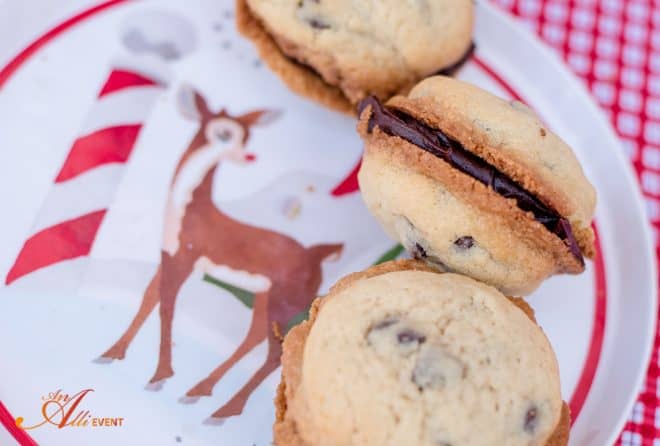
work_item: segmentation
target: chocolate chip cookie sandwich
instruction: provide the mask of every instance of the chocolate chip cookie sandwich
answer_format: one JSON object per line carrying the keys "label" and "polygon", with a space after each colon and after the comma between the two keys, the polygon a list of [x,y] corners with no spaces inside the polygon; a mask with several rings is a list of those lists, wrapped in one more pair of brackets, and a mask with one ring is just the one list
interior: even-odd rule
{"label": "chocolate chip cookie sandwich", "polygon": [[493,288],[461,275],[437,272],[421,261],[406,260],[386,263],[346,277],[334,286],[328,295],[314,302],[309,320],[293,328],[284,340],[282,379],[276,400],[277,413],[274,434],[276,446],[409,445],[460,446],[559,446],[567,444],[569,428],[568,408],[561,398],[557,361],[547,338],[535,322],[531,309],[520,299],[509,299]]}
{"label": "chocolate chip cookie sandwich", "polygon": [[592,257],[594,253],[594,236],[591,226],[595,206],[596,194],[570,147],[556,135],[529,109],[519,102],[507,102],[477,87],[444,76],[435,76],[422,81],[405,96],[396,96],[384,103],[373,97],[366,98],[359,104],[360,116],[358,130],[365,143],[363,163],[358,176],[362,195],[369,209],[390,235],[401,242],[414,256],[441,270],[465,274],[491,285],[508,295],[528,295],[546,278],[557,273],[577,274],[585,269],[584,257]]}
{"label": "chocolate chip cookie sandwich", "polygon": [[237,23],[239,31],[254,43],[266,64],[295,92],[338,110],[354,114],[354,104],[369,94],[385,99],[409,87],[431,74],[451,72],[467,59],[472,51],[473,0],[445,0],[400,2],[395,0],[373,1],[321,0],[237,0]]}

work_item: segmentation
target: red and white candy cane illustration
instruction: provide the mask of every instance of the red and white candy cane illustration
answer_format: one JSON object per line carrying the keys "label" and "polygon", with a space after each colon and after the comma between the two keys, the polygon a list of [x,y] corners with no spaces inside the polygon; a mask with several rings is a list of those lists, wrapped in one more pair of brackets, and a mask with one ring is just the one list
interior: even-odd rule
{"label": "red and white candy cane illustration", "polygon": [[153,11],[132,16],[125,22],[120,34],[125,53],[118,57],[100,88],[97,99],[89,111],[77,138],[73,143],[36,218],[31,236],[26,240],[4,281],[7,285],[36,270],[67,260],[88,255],[105,214],[114,197],[115,190],[120,181],[124,165],[130,157],[143,125],[160,95],[167,86],[171,77],[169,62],[180,59],[195,49],[195,35],[191,24],[180,17],[169,13]]}

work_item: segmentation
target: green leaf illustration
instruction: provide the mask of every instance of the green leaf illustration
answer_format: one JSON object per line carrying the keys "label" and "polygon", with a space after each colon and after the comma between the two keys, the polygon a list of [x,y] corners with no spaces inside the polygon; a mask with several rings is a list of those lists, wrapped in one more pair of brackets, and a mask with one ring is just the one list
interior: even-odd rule
{"label": "green leaf illustration", "polygon": [[251,292],[239,287],[234,286],[225,282],[215,278],[205,273],[203,280],[214,285],[224,289],[229,292],[240,301],[248,308],[251,309],[253,308],[255,295]]}
{"label": "green leaf illustration", "polygon": [[[206,273],[203,278],[204,281],[219,287],[227,291],[244,304],[248,308],[253,309],[255,295],[251,292],[239,287],[229,284],[214,277]],[[398,244],[388,250],[379,257],[373,265],[377,265],[397,258],[403,253],[404,249],[402,245]],[[309,307],[293,317],[288,323],[284,334],[288,333],[292,328],[303,321],[308,319],[309,315]]]}
{"label": "green leaf illustration", "polygon": [[384,253],[373,265],[378,265],[385,262],[393,260],[403,253],[404,248],[401,244],[397,244]]}
{"label": "green leaf illustration", "polygon": [[302,311],[293,317],[289,322],[286,328],[286,330],[285,334],[289,332],[293,327],[306,320],[309,318],[309,308],[303,311]]}

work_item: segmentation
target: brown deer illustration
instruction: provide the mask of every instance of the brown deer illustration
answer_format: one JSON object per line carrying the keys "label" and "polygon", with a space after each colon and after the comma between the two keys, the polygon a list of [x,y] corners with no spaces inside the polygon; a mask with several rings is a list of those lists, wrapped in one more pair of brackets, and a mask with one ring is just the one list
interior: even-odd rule
{"label": "brown deer illustration", "polygon": [[184,116],[199,122],[199,129],[178,163],[171,184],[167,205],[160,265],[147,287],[137,314],[119,340],[99,358],[101,362],[124,358],[127,348],[152,310],[160,303],[161,338],[158,365],[150,382],[152,387],[158,388],[166,378],[173,376],[172,361],[172,327],[176,298],[183,283],[196,268],[206,271],[212,267],[219,266],[243,278],[247,277],[260,284],[256,289],[250,326],[245,338],[232,354],[205,378],[188,391],[181,401],[191,402],[202,396],[210,396],[214,386],[230,368],[262,341],[268,339],[268,352],[265,361],[241,389],[223,406],[212,415],[211,421],[240,414],[249,396],[269,374],[279,366],[281,347],[278,329],[284,330],[292,319],[307,308],[316,295],[322,279],[321,262],[332,256],[340,256],[343,244],[323,244],[306,248],[291,237],[235,220],[217,208],[211,198],[214,173],[221,162],[245,163],[254,160],[255,156],[245,151],[252,127],[269,123],[277,117],[278,112],[259,110],[235,117],[223,110],[214,114],[199,93],[188,87],[179,91],[178,104]]}

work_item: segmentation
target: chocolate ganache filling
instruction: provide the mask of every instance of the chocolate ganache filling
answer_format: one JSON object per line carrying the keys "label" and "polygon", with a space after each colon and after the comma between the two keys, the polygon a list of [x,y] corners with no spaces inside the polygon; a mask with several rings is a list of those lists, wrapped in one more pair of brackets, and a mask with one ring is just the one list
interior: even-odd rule
{"label": "chocolate ganache filling", "polygon": [[563,241],[573,255],[583,264],[584,262],[581,251],[575,239],[570,223],[553,209],[542,202],[512,179],[501,172],[494,166],[465,149],[459,142],[451,138],[438,129],[434,129],[402,111],[383,106],[378,99],[371,95],[358,103],[358,111],[359,115],[366,107],[371,106],[371,115],[368,122],[368,131],[371,132],[376,125],[386,134],[399,137],[443,160],[455,168],[492,189],[500,195],[508,199],[514,199],[521,210],[532,213],[535,219]]}
{"label": "chocolate ganache filling", "polygon": [[[437,71],[434,75],[452,76],[465,65],[475,52],[476,46],[474,42],[471,42],[471,44],[459,60],[452,64]],[[316,68],[309,64],[284,52],[280,46],[280,51],[285,55],[286,59],[293,64],[298,66],[315,76],[320,78],[329,86],[337,88],[336,86],[328,83],[322,75]]]}
{"label": "chocolate ganache filling", "polygon": [[476,49],[476,46],[474,42],[471,42],[469,47],[459,60],[452,64],[436,72],[437,75],[451,76],[455,74],[472,56]]}

